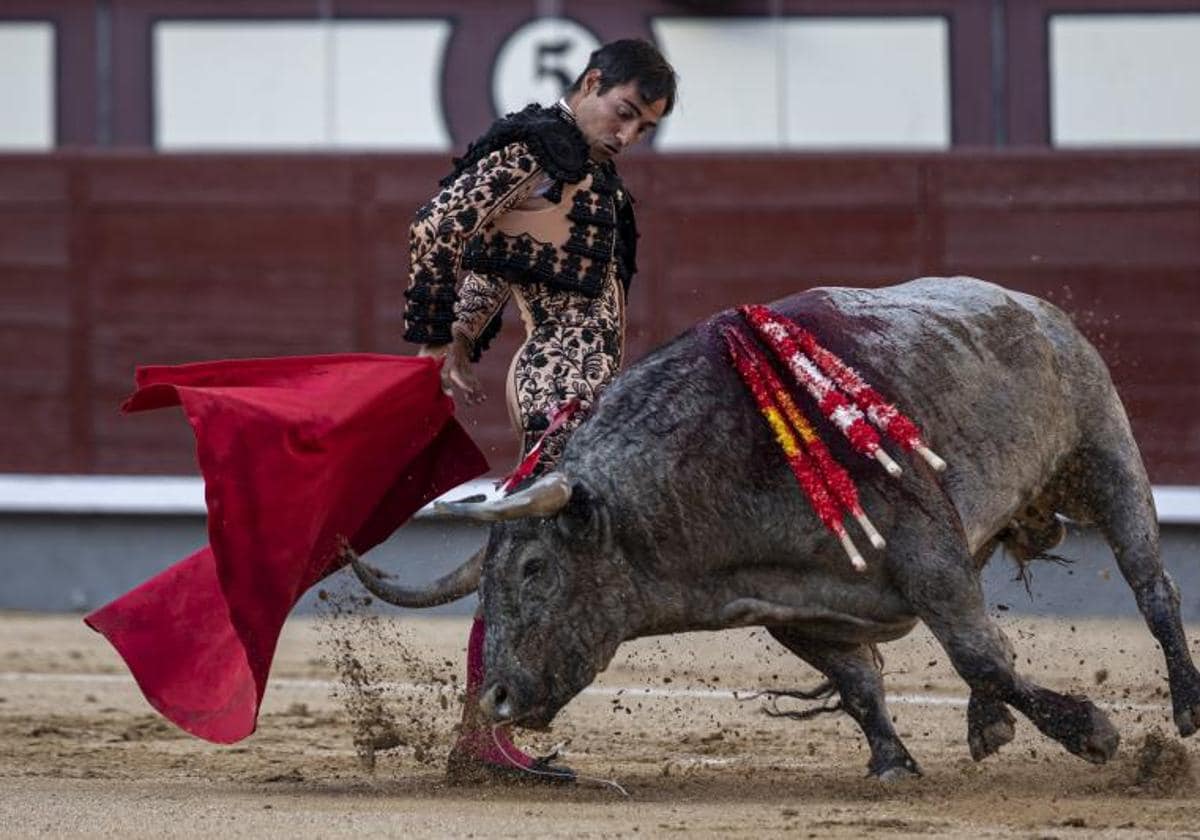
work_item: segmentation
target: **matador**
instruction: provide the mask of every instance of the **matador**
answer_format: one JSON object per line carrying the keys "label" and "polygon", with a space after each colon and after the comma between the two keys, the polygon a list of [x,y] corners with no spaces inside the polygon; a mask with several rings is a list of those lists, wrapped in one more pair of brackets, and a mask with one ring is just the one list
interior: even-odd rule
{"label": "matador", "polygon": [[[506,390],[510,419],[520,438],[523,457],[539,445],[533,477],[553,467],[569,435],[620,368],[624,347],[627,293],[636,269],[637,232],[632,198],[618,175],[612,159],[650,133],[675,104],[675,73],[656,48],[647,41],[628,39],[608,43],[593,53],[585,69],[554,107],[533,105],[499,120],[467,150],[441,184],[441,191],[418,210],[410,232],[411,280],[407,293],[405,339],[421,344],[421,354],[442,356],[443,386],[457,388],[471,404],[485,398],[471,368],[500,329],[502,311],[513,298],[525,327],[525,339],[510,364]],[[526,754],[513,745],[505,729],[494,731],[478,724],[477,703],[483,672],[484,625],[478,613],[469,635],[466,696],[461,734],[450,756],[450,776],[462,780],[509,776],[561,782],[575,779],[572,770]],[[571,403],[580,410],[551,427],[556,410]]]}

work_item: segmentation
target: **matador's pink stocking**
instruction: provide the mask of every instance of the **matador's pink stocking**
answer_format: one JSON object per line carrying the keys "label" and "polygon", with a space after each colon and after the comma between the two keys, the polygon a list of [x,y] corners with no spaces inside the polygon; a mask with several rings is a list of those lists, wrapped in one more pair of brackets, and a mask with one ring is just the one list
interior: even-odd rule
{"label": "matador's pink stocking", "polygon": [[507,727],[499,727],[493,735],[492,728],[482,721],[479,709],[479,699],[484,677],[484,665],[483,648],[485,633],[485,624],[481,618],[475,618],[468,639],[466,696],[460,736],[452,752],[452,761],[473,761],[510,768],[516,765],[526,769],[533,765],[534,759],[515,746],[510,739]]}

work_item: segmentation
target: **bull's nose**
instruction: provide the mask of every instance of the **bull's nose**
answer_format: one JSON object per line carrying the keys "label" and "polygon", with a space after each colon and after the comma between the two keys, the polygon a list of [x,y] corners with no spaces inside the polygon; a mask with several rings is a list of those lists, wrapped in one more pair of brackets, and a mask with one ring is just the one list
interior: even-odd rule
{"label": "bull's nose", "polygon": [[497,722],[508,721],[512,716],[512,704],[508,689],[502,684],[495,684],[486,691],[480,698],[480,707],[483,714]]}

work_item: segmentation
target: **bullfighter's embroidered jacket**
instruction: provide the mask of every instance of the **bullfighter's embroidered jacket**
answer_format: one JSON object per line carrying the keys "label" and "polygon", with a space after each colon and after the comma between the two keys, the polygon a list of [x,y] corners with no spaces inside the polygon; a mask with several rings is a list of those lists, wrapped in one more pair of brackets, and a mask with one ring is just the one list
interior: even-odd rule
{"label": "bullfighter's embroidered jacket", "polygon": [[[608,285],[615,275],[626,293],[635,270],[637,233],[632,201],[611,162],[600,164],[590,161],[587,143],[568,112],[559,107],[532,106],[499,120],[455,162],[453,171],[441,181],[441,192],[418,210],[410,232],[411,281],[406,293],[406,340],[439,345],[451,341],[456,332],[469,340],[476,361],[500,327],[500,312],[508,298],[507,283],[523,287],[531,299],[535,288],[595,301],[609,293]],[[472,294],[470,306],[456,306],[466,286]],[[503,286],[485,282],[490,278],[504,280]]]}

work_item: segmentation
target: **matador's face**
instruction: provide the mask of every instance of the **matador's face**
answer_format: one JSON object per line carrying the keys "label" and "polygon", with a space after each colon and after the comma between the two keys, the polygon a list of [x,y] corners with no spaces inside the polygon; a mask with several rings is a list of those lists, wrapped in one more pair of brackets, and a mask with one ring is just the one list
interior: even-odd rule
{"label": "matador's face", "polygon": [[577,124],[588,143],[592,159],[601,162],[608,160],[635,144],[653,130],[664,115],[667,103],[666,98],[648,102],[641,97],[636,80],[614,86],[600,94],[600,70],[592,69],[585,77],[578,93],[571,103]]}

